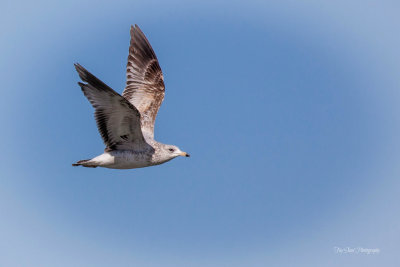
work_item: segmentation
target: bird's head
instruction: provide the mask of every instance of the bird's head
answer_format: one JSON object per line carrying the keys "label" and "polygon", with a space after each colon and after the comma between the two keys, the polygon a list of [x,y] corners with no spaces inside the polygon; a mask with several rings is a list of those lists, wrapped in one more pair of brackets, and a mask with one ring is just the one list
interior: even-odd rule
{"label": "bird's head", "polygon": [[165,152],[172,158],[179,156],[189,157],[191,156],[187,153],[180,150],[177,146],[171,145],[165,145],[164,148]]}

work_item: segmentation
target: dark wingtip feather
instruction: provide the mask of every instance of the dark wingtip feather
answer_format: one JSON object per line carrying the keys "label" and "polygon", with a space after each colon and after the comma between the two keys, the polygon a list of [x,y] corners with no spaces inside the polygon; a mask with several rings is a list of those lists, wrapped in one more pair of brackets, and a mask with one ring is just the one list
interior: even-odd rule
{"label": "dark wingtip feather", "polygon": [[74,63],[75,70],[76,69],[79,73],[79,69],[83,67],[78,63]]}
{"label": "dark wingtip feather", "polygon": [[134,29],[135,29],[133,25],[131,25],[130,30],[130,36],[132,37],[134,33]]}
{"label": "dark wingtip feather", "polygon": [[135,26],[131,25],[130,33],[131,37],[133,37],[135,33],[135,31],[141,32],[142,34],[142,32],[138,25],[136,23]]}
{"label": "dark wingtip feather", "polygon": [[91,159],[88,159],[84,160],[80,160],[75,163],[72,164],[72,166],[80,166],[89,161]]}
{"label": "dark wingtip feather", "polygon": [[86,91],[84,90],[87,85],[88,84],[81,83],[83,82],[78,82],[77,84],[79,85],[83,93],[84,92]]}
{"label": "dark wingtip feather", "polygon": [[91,74],[83,67],[79,64],[77,63],[74,64],[76,71],[77,71],[79,76],[83,81],[88,82],[88,77],[89,79]]}
{"label": "dark wingtip feather", "polygon": [[[80,64],[76,63],[74,65],[77,72],[82,81],[87,83],[93,86],[99,90],[113,91],[115,93],[113,90],[100,80],[92,74],[82,66]],[[81,86],[82,87],[81,83],[77,83]]]}

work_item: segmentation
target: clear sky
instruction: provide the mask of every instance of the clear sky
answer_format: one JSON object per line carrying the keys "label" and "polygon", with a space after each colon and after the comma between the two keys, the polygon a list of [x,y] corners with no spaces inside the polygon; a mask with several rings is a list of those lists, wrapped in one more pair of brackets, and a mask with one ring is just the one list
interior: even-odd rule
{"label": "clear sky", "polygon": [[[0,3],[0,76],[2,96],[0,100],[1,143],[0,180],[0,266],[150,266],[230,266],[398,266],[400,229],[399,106],[400,65],[399,4],[395,1],[89,1],[39,1],[8,1]],[[78,62],[118,92],[124,89],[130,24],[138,24],[151,42],[164,73],[167,95],[157,118],[155,137],[161,142],[176,145],[191,154],[192,158],[178,158],[161,166],[130,170],[75,168],[70,163],[100,154],[104,147],[95,125],[92,108],[81,92],[73,63]],[[336,253],[335,248],[380,248],[380,254]]]}

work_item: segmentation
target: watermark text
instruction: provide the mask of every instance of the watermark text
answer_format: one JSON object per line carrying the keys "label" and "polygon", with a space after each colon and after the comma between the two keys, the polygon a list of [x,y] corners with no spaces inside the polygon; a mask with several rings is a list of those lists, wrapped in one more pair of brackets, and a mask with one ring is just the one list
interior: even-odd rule
{"label": "watermark text", "polygon": [[336,247],[335,245],[334,250],[334,252],[338,254],[367,254],[369,255],[374,254],[378,254],[380,253],[380,249],[378,248],[372,248],[354,247]]}

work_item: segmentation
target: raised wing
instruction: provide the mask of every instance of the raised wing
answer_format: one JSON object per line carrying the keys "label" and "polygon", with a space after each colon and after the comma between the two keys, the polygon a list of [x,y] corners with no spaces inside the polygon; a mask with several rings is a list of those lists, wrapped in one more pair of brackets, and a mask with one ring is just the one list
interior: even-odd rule
{"label": "raised wing", "polygon": [[133,105],[138,109],[141,114],[141,126],[143,133],[146,137],[154,138],[154,125],[156,116],[160,106],[164,98],[165,90],[162,71],[156,56],[149,42],[143,33],[136,24],[135,27],[131,26],[130,34],[131,36],[127,68],[127,80],[125,89],[122,95],[124,97]]}
{"label": "raised wing", "polygon": [[140,125],[140,113],[132,104],[89,72],[79,64],[75,64],[75,67],[80,77],[85,83],[78,83],[80,86],[84,94],[95,109],[95,117],[98,129],[106,146],[106,151],[117,149],[120,150],[129,149],[133,149],[137,150],[145,147],[147,144],[144,139]]}

